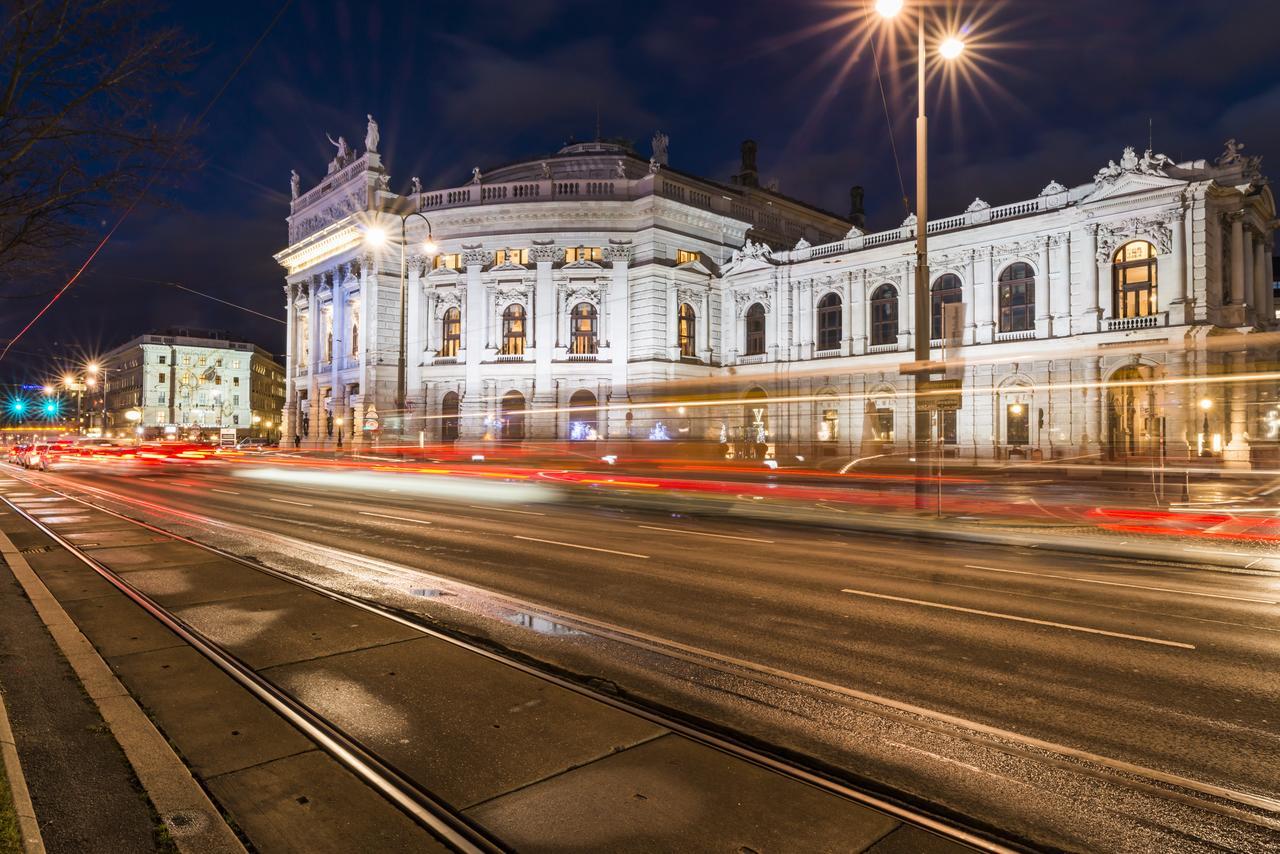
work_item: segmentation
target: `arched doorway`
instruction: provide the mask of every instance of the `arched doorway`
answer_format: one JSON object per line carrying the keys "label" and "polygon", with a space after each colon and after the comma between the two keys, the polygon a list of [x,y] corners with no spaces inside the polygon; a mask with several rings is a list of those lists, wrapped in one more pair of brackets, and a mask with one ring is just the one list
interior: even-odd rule
{"label": "arched doorway", "polygon": [[569,403],[570,411],[568,415],[569,426],[568,435],[571,441],[592,441],[600,438],[598,430],[597,397],[591,392],[585,389],[575,392],[571,397]]}
{"label": "arched doorway", "polygon": [[1106,410],[1106,445],[1108,457],[1113,459],[1134,456],[1156,456],[1162,451],[1165,428],[1160,386],[1154,382],[1154,371],[1150,366],[1135,364],[1125,366],[1115,371],[1107,381]]}
{"label": "arched doorway", "polygon": [[459,436],[459,422],[460,400],[459,396],[456,392],[450,391],[443,396],[440,407],[441,423],[441,441],[446,442],[455,442]]}
{"label": "arched doorway", "polygon": [[501,438],[505,441],[522,441],[525,437],[525,399],[520,392],[513,390],[506,393],[502,399],[500,405],[502,428]]}

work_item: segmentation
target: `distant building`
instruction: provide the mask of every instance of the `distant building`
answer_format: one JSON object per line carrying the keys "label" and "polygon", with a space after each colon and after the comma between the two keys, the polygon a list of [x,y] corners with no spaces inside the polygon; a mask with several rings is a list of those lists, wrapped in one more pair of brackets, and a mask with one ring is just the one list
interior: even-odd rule
{"label": "distant building", "polygon": [[249,436],[280,436],[279,418],[284,402],[284,370],[267,351],[251,343],[233,339],[227,334],[200,330],[175,329],[164,332],[144,334],[108,352],[101,359],[105,400],[99,395],[93,402],[94,425],[107,432],[134,431],[141,426],[145,437],[186,436],[193,432],[207,434],[229,426]]}

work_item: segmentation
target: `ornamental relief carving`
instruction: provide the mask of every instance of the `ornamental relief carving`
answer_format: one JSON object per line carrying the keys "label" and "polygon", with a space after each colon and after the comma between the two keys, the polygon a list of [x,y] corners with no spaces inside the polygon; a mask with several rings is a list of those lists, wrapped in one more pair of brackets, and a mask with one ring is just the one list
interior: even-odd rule
{"label": "ornamental relief carving", "polygon": [[481,247],[465,247],[462,253],[462,262],[464,267],[477,266],[486,266],[492,262],[493,258],[493,254],[485,250]]}
{"label": "ornamental relief carving", "polygon": [[990,248],[993,260],[1002,260],[1022,256],[1029,257],[1037,251],[1037,241],[1033,239],[1025,241],[995,245]]}
{"label": "ornamental relief carving", "polygon": [[534,244],[529,251],[529,256],[532,261],[536,263],[556,263],[563,260],[565,254],[564,249],[555,246],[551,244]]}
{"label": "ornamental relief carving", "polygon": [[682,287],[676,289],[676,298],[677,304],[688,303],[691,305],[697,305],[701,301],[703,293],[702,291]]}
{"label": "ornamental relief carving", "polygon": [[435,320],[442,321],[446,312],[451,308],[461,308],[461,299],[456,289],[435,290]]}
{"label": "ornamental relief carving", "polygon": [[583,302],[598,306],[600,293],[598,289],[581,287],[565,291],[563,297],[565,304],[569,306],[574,306]]}
{"label": "ornamental relief carving", "polygon": [[1134,218],[1115,223],[1099,224],[1097,231],[1098,248],[1096,254],[1096,263],[1103,264],[1108,263],[1119,246],[1132,239],[1145,239],[1150,241],[1156,248],[1158,254],[1168,254],[1172,248],[1172,231],[1167,221],[1155,218],[1148,219]]}
{"label": "ornamental relief carving", "polygon": [[751,304],[760,303],[767,312],[771,310],[771,298],[768,292],[760,287],[748,290],[734,291],[734,297],[737,316],[742,317]]}
{"label": "ornamental relief carving", "polygon": [[630,262],[633,254],[633,246],[629,243],[615,243],[611,241],[609,245],[604,248],[604,257],[608,260],[615,262]]}

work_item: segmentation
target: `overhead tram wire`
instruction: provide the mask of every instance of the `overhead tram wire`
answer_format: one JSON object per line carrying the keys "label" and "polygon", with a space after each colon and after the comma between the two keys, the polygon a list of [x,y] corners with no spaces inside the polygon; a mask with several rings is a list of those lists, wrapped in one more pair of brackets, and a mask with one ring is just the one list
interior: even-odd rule
{"label": "overhead tram wire", "polygon": [[[881,72],[880,62],[875,38],[873,35],[869,40],[872,52],[878,86],[886,119],[888,135],[905,211],[908,216],[911,212],[911,206],[909,197],[905,188],[905,182],[896,145],[895,133]],[[865,16],[870,20],[870,6]]]}
{"label": "overhead tram wire", "polygon": [[[112,227],[96,246],[85,261],[72,276],[17,334],[7,342],[0,354],[0,362],[6,357],[14,343],[21,339],[39,320],[76,282],[154,185],[158,175],[164,171],[174,156],[172,151],[164,160],[160,167],[152,173],[144,186],[129,204]],[[275,15],[210,100],[196,117],[192,126],[199,126],[283,15],[293,0],[284,0]]]}

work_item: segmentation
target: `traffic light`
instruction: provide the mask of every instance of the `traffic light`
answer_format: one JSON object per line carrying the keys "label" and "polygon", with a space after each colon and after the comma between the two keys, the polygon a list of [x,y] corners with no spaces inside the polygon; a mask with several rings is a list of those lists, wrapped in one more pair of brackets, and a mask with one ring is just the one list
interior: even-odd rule
{"label": "traffic light", "polygon": [[11,399],[9,406],[10,413],[16,418],[20,418],[26,413],[27,407],[26,401],[20,398]]}
{"label": "traffic light", "polygon": [[43,406],[43,411],[46,417],[55,417],[58,415],[59,407],[58,401],[54,399],[50,399],[45,402]]}

